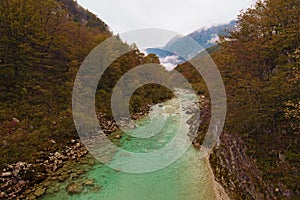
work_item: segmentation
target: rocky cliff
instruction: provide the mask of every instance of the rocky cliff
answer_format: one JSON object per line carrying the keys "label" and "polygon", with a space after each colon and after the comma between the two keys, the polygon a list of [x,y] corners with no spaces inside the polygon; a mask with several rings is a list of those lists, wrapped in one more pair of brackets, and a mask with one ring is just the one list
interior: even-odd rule
{"label": "rocky cliff", "polygon": [[230,133],[223,133],[220,138],[220,144],[215,148],[213,153],[210,157],[210,162],[213,169],[216,180],[224,187],[229,196],[233,199],[278,199],[275,193],[280,191],[277,187],[265,182],[262,175],[261,171],[256,167],[255,160],[251,159],[246,153],[246,148],[244,144],[239,135]]}

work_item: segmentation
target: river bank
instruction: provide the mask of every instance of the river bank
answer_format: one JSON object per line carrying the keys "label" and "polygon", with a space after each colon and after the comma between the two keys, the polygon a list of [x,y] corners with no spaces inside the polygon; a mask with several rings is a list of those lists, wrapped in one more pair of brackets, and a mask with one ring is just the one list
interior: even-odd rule
{"label": "river bank", "polygon": [[[56,174],[56,172],[71,162],[80,163],[82,159],[88,155],[88,151],[81,142],[80,139],[74,138],[66,142],[66,145],[55,151],[45,151],[37,152],[34,159],[34,162],[29,162],[19,161],[19,162],[6,165],[0,174],[0,199],[14,200],[15,199],[35,199],[45,194],[46,190],[45,188],[39,186],[40,183],[48,179],[54,180],[58,179],[61,181],[67,180],[67,174],[71,173],[70,169],[66,174]],[[114,120],[107,119],[101,112],[97,117],[102,128],[103,133],[109,136],[114,132],[115,132],[119,129]],[[141,112],[133,114],[132,118],[136,120],[145,116],[149,111],[150,105],[145,105],[141,110]],[[56,141],[50,139],[49,141],[50,145],[54,146],[56,145]],[[120,136],[117,135],[112,137],[118,138]],[[95,164],[95,161],[91,162]]]}
{"label": "river bank", "polygon": [[217,199],[218,200],[230,200],[230,198],[223,187],[222,186],[221,184],[216,181],[214,173],[211,165],[209,161],[210,154],[209,156],[205,158],[208,166],[209,166],[210,172],[213,178],[213,185],[214,189]]}
{"label": "river bank", "polygon": [[[4,172],[6,177],[2,177],[2,182],[10,183],[4,187],[1,185],[1,193],[4,199],[66,199],[87,199],[89,198],[111,200],[123,198],[132,199],[143,199],[143,195],[151,196],[152,199],[186,199],[191,200],[206,199],[210,200],[223,199],[227,199],[222,190],[214,181],[208,161],[204,159],[200,159],[199,151],[191,147],[185,155],[173,164],[161,170],[152,173],[141,175],[134,175],[115,170],[101,164],[93,158],[79,140],[72,140],[62,151],[50,153],[50,156],[40,160],[33,164],[21,163],[15,164]],[[175,115],[171,115],[172,117],[167,123],[163,134],[152,140],[135,140],[116,131],[114,122],[108,122],[105,129],[110,136],[111,140],[122,145],[123,148],[135,151],[141,147],[146,148],[160,148],[166,144],[172,138],[174,126],[176,128],[176,120],[180,119]],[[143,126],[149,123],[149,119],[144,117],[140,114],[137,118],[137,126],[132,130],[139,132]],[[170,101],[155,107],[159,109],[165,106],[173,105],[173,101]],[[186,113],[193,114],[193,109],[186,108]],[[172,189],[164,190],[165,185],[172,187]],[[38,174],[42,175],[38,180],[34,178]],[[15,172],[17,168],[23,168],[16,174]],[[37,170],[45,172],[37,174]],[[123,155],[115,154],[116,158]]]}
{"label": "river bank", "polygon": [[[209,119],[210,115],[209,114],[209,101],[205,96],[201,96],[201,101],[200,105],[201,111],[199,116],[196,112],[193,116],[188,122],[190,126],[189,136],[193,141],[192,140],[193,146],[194,148],[199,150],[201,149],[201,145],[204,139],[206,133],[205,131],[207,126],[206,123]],[[214,172],[214,167],[215,167],[210,161],[212,156],[214,156],[211,152],[207,152],[207,156],[203,158],[205,161],[209,169],[212,179],[214,191],[217,200],[229,200],[231,199],[228,195],[223,186],[219,181],[219,179],[216,179]],[[200,123],[200,125],[195,123],[195,122]],[[198,127],[198,131],[194,131],[197,129]]]}

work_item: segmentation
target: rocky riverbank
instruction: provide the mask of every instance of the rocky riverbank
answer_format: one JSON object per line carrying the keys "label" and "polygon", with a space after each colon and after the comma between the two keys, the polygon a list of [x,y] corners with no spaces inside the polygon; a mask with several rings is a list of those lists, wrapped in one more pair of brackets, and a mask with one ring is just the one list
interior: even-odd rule
{"label": "rocky riverbank", "polygon": [[[2,170],[0,181],[0,199],[29,199],[34,199],[44,194],[46,189],[41,187],[36,187],[38,183],[39,183],[50,177],[54,180],[54,179],[58,179],[62,181],[68,176],[56,176],[55,173],[60,169],[67,163],[72,161],[77,162],[89,153],[79,140],[71,140],[69,145],[65,146],[63,150],[59,152],[55,152],[49,153],[48,157],[45,152],[40,152],[39,158],[35,159],[34,163],[19,162],[14,164],[9,165]],[[53,140],[50,142],[55,143]]]}
{"label": "rocky riverbank", "polygon": [[[214,178],[213,183],[215,193],[217,200],[230,200],[230,198],[223,187],[214,179],[216,178]],[[212,177],[214,177],[215,177],[209,161],[210,156],[209,154],[206,158],[207,164],[209,167],[211,174]]]}
{"label": "rocky riverbank", "polygon": [[[201,96],[201,101],[199,105],[196,105],[200,107],[200,111],[198,112],[194,112],[194,114],[187,122],[190,126],[189,134],[188,134],[191,139],[193,143],[194,148],[199,149],[201,148],[201,145],[205,137],[206,133],[205,131],[206,131],[205,127],[207,126],[205,122],[208,120],[209,116],[209,100],[206,99],[205,96]],[[214,179],[213,181],[214,185],[214,189],[216,197],[219,200],[230,200],[230,198],[221,184]],[[211,165],[209,160],[210,160],[211,155],[209,151],[206,157],[205,157],[207,164],[209,167],[211,171],[212,177],[214,177],[214,172]]]}
{"label": "rocky riverbank", "polygon": [[[292,192],[286,188],[283,184],[278,181],[276,184],[268,182],[264,180],[262,171],[258,168],[255,160],[247,155],[247,149],[241,137],[235,133],[230,133],[223,131],[218,141],[217,145],[214,149],[209,158],[210,163],[216,182],[216,189],[219,183],[222,186],[231,199],[283,199],[290,199]],[[197,133],[193,142],[193,143],[196,148],[200,148],[204,138],[205,138],[206,132],[210,118],[210,109],[207,105],[202,108],[199,118],[200,124]],[[193,123],[190,128],[196,127]]]}
{"label": "rocky riverbank", "polygon": [[210,159],[210,162],[214,172],[217,181],[222,184],[232,199],[289,199],[292,193],[281,184],[279,182],[275,183],[266,182],[263,177],[262,173],[256,164],[254,159],[250,158],[246,153],[247,151],[246,147],[244,143],[238,134],[222,132],[224,133],[221,136],[219,145],[215,148],[213,153]]}
{"label": "rocky riverbank", "polygon": [[[237,134],[228,134],[223,132],[220,137],[216,146],[209,156],[210,165],[215,178],[216,183],[215,184],[216,192],[221,194],[226,192],[231,199],[270,199],[274,198],[273,188],[269,188],[262,178],[260,171],[256,168],[254,163],[248,158],[244,144]],[[205,137],[210,117],[210,111],[209,106],[205,106],[202,110],[199,119],[200,123],[196,138],[193,142],[195,147],[200,148]],[[219,199],[228,199],[223,195],[219,195],[224,197]],[[225,188],[223,190],[217,189],[221,187]]]}
{"label": "rocky riverbank", "polygon": [[[84,158],[88,155],[88,151],[78,139],[71,139],[60,151],[50,152],[38,152],[36,157],[33,163],[23,162],[19,162],[8,165],[4,168],[0,174],[0,199],[36,199],[48,191],[43,185],[38,184],[48,179],[50,183],[57,180],[62,182],[71,177],[71,178],[79,175],[83,173],[82,171],[74,172],[65,165],[69,167],[69,163],[81,163]],[[97,117],[102,128],[102,133],[108,135],[120,129],[114,120],[108,120],[101,112]],[[141,112],[133,114],[132,119],[136,120],[141,118],[147,114],[151,106],[152,105],[145,105],[141,110]],[[70,182],[67,188],[70,193],[75,192],[76,189],[81,190],[84,184],[74,183]],[[53,140],[48,140],[53,146],[57,143]],[[120,139],[120,135],[114,135],[114,139]],[[91,163],[95,163],[94,158],[89,158]]]}

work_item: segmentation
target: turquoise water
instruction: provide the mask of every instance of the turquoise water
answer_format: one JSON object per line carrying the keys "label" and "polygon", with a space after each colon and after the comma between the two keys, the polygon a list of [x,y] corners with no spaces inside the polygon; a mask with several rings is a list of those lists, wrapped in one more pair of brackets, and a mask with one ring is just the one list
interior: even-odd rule
{"label": "turquoise water", "polygon": [[[206,159],[200,159],[201,152],[190,147],[180,158],[170,165],[162,169],[153,172],[136,174],[123,172],[119,170],[113,169],[101,164],[96,164],[83,175],[80,179],[93,179],[98,188],[92,187],[85,187],[82,193],[74,195],[68,195],[65,189],[67,182],[61,183],[56,187],[60,188],[58,192],[44,195],[42,199],[46,200],[51,199],[65,199],[118,200],[199,200],[203,199],[208,200],[212,200],[216,199],[213,187],[213,178]],[[154,136],[149,138],[138,138],[125,135],[119,140],[114,140],[124,149],[133,152],[147,152],[159,149],[171,141],[176,133],[180,118],[178,114],[178,105],[174,99],[164,103],[163,107],[156,105],[151,112],[150,116],[138,121],[136,128],[131,130],[133,135],[137,135],[142,134],[146,131],[151,134],[151,128],[145,129],[150,121],[158,127],[160,127],[160,132]],[[115,162],[122,157],[127,156],[117,151],[110,162]],[[168,118],[163,119],[160,113],[169,113]],[[159,123],[165,121],[165,125],[161,128]],[[180,148],[180,142],[174,146]]]}

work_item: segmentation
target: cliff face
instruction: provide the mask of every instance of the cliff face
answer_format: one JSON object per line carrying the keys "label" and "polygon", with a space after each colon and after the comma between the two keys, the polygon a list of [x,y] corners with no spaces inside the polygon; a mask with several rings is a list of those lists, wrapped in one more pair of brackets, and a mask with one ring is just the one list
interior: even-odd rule
{"label": "cliff face", "polygon": [[280,192],[279,190],[280,186],[275,186],[270,183],[266,183],[262,176],[261,172],[256,166],[255,160],[250,158],[246,153],[246,148],[241,138],[237,134],[227,133],[223,133],[220,138],[219,145],[215,148],[213,153],[210,158],[211,165],[214,172],[215,178],[225,189],[228,195],[233,199],[253,199],[257,200],[261,199],[286,199],[282,196],[279,198]]}

